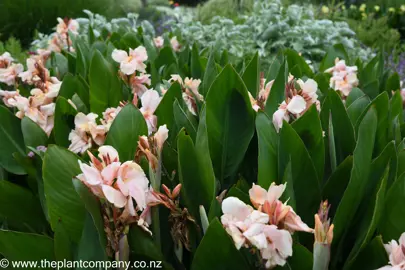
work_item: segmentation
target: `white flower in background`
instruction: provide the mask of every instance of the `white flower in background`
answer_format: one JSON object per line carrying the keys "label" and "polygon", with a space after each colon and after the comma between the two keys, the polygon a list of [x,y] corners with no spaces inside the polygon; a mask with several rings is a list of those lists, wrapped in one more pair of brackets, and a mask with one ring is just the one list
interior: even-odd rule
{"label": "white flower in background", "polygon": [[131,75],[137,71],[145,73],[146,71],[145,70],[146,66],[144,63],[148,58],[147,53],[145,47],[141,46],[140,46],[135,49],[129,49],[129,55],[126,51],[115,49],[113,50],[112,55],[113,60],[119,63],[120,63],[120,71],[127,75]]}
{"label": "white flower in background", "polygon": [[388,244],[384,244],[384,246],[388,255],[389,259],[389,265],[380,268],[377,270],[400,270],[405,269],[405,233],[402,233],[400,237],[398,242],[395,240],[391,240]]}
{"label": "white flower in background", "polygon": [[153,41],[156,48],[162,48],[164,45],[164,40],[162,36],[159,36],[155,38],[154,37]]}
{"label": "white flower in background", "polygon": [[181,51],[180,50],[181,46],[179,42],[178,41],[176,36],[175,36],[171,38],[170,41],[172,48],[175,52]]}
{"label": "white flower in background", "polygon": [[150,134],[156,130],[157,124],[157,118],[154,114],[154,113],[158,106],[161,100],[161,98],[156,90],[148,90],[142,95],[141,100],[142,107],[140,109],[140,111],[143,115],[147,124],[148,128],[148,133]]}
{"label": "white flower in background", "polygon": [[344,60],[340,60],[337,57],[335,61],[335,66],[324,71],[333,75],[330,80],[330,87],[337,91],[341,91],[345,98],[350,94],[351,90],[355,87],[357,87],[359,82],[357,76],[357,66],[347,66]]}

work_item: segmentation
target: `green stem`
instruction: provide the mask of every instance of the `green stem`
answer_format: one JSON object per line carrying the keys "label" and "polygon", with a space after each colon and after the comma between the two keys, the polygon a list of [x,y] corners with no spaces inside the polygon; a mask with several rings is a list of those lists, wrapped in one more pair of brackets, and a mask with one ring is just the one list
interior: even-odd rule
{"label": "green stem", "polygon": [[[156,206],[151,209],[152,213],[152,230],[155,243],[159,250],[161,249],[161,244],[160,225],[159,206]],[[152,187],[156,192],[160,192],[161,180],[161,159],[159,155],[159,157],[158,167],[155,172],[149,165],[149,169],[150,179]]]}
{"label": "green stem", "polygon": [[313,261],[313,270],[328,270],[329,263],[330,257],[330,245],[326,244],[315,242],[314,246]]}

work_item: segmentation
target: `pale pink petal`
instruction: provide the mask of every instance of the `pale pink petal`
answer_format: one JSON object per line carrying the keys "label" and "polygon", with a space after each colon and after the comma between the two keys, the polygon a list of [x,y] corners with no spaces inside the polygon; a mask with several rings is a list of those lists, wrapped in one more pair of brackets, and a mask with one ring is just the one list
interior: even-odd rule
{"label": "pale pink petal", "polygon": [[120,63],[124,61],[128,58],[128,56],[127,52],[122,50],[114,49],[112,53],[112,59],[117,62]]}
{"label": "pale pink petal", "polygon": [[290,209],[284,220],[284,224],[287,229],[291,232],[297,231],[301,231],[313,233],[315,231],[306,224],[301,220],[301,219],[294,211],[291,207],[288,208]]}
{"label": "pale pink petal", "polygon": [[267,191],[260,186],[253,183],[253,185],[249,192],[250,199],[252,203],[255,207],[258,207],[259,205],[263,205],[265,201],[267,198]]}
{"label": "pale pink petal", "polygon": [[125,196],[119,191],[110,186],[106,185],[102,185],[102,190],[106,198],[110,203],[114,204],[115,207],[120,208],[124,207],[126,205],[127,201],[127,197]]}
{"label": "pale pink petal", "polygon": [[104,145],[100,147],[99,146],[98,153],[99,151],[98,157],[103,160],[103,157],[110,157],[108,158],[112,161],[119,161],[119,156],[117,150],[113,147],[108,145]]}
{"label": "pale pink petal", "polygon": [[133,74],[137,69],[137,65],[136,61],[127,62],[125,61],[120,63],[120,69],[124,74],[129,75]]}
{"label": "pale pink petal", "polygon": [[228,214],[233,216],[237,219],[241,221],[244,221],[250,214],[253,210],[250,206],[247,205],[239,199],[235,197],[229,197],[225,199],[224,199],[222,203],[222,210],[223,214]]}
{"label": "pale pink petal", "polygon": [[271,203],[274,201],[279,199],[282,195],[285,190],[286,186],[285,184],[276,185],[274,182],[272,182],[267,193],[267,200]]}
{"label": "pale pink petal", "polygon": [[163,148],[164,143],[167,139],[168,138],[168,134],[169,130],[167,128],[166,124],[161,126],[160,126],[154,136],[158,150],[161,152]]}
{"label": "pale pink petal", "polygon": [[149,114],[153,114],[155,111],[160,102],[161,98],[156,90],[147,90],[142,96],[141,100],[143,111],[147,111]]}
{"label": "pale pink petal", "polygon": [[114,162],[102,169],[101,174],[103,178],[103,183],[107,185],[112,185],[113,182],[115,178],[117,178],[118,171],[120,167],[120,162]]}
{"label": "pale pink petal", "polygon": [[83,163],[79,160],[78,162],[81,170],[83,174],[85,180],[87,184],[92,185],[98,185],[102,184],[102,178],[100,172],[96,169],[88,165]]}
{"label": "pale pink petal", "polygon": [[302,96],[296,95],[290,101],[287,106],[287,110],[292,113],[295,114],[299,114],[303,112],[305,110],[306,106],[306,102],[304,98]]}

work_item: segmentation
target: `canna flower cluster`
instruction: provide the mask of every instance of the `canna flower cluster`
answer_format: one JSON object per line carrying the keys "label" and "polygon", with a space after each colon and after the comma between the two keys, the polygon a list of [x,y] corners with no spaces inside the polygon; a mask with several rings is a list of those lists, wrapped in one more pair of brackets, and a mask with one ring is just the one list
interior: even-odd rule
{"label": "canna flower cluster", "polygon": [[0,56],[0,83],[3,83],[10,86],[16,84],[16,80],[21,72],[23,72],[24,68],[22,64],[16,63],[15,62],[15,61],[8,52],[6,52],[1,55]]}
{"label": "canna flower cluster", "polygon": [[99,159],[89,152],[88,153],[91,161],[89,165],[78,161],[82,173],[75,177],[88,187],[92,193],[100,199],[102,206],[102,210],[105,223],[105,231],[109,240],[107,250],[111,254],[118,249],[118,244],[126,226],[132,223],[136,223],[145,230],[150,232],[148,228],[150,217],[148,217],[148,211],[145,211],[149,202],[152,202],[154,197],[149,186],[149,181],[141,167],[133,161],[120,162],[118,153],[112,146],[101,146],[98,150],[98,155]]}
{"label": "canna flower cluster", "polygon": [[109,130],[112,123],[117,115],[121,111],[122,107],[118,106],[120,107],[114,108],[110,108],[106,109],[103,113],[103,118],[99,120],[100,124],[97,123],[98,115],[94,113],[90,113],[86,115],[84,113],[80,112],[76,115],[74,121],[75,125],[75,129],[71,131],[68,138],[71,142],[69,150],[75,153],[84,153],[94,145],[98,145],[99,146],[103,145],[106,137],[106,134]]}
{"label": "canna flower cluster", "polygon": [[324,71],[333,75],[330,79],[330,87],[337,91],[340,91],[344,97],[348,96],[353,88],[358,86],[359,82],[357,75],[357,66],[347,66],[344,60],[339,60],[339,58],[335,58],[335,66]]}
{"label": "canna flower cluster", "polygon": [[177,82],[181,85],[183,91],[182,96],[186,104],[188,109],[193,115],[197,115],[198,111],[197,100],[201,103],[204,99],[202,95],[198,92],[198,88],[201,83],[201,79],[195,79],[186,77],[184,80],[177,74],[172,74],[170,79],[169,81],[170,83]]}
{"label": "canna flower cluster", "polygon": [[54,117],[55,105],[54,101],[58,94],[62,83],[55,77],[51,77],[48,68],[47,70],[41,56],[34,55],[27,59],[27,70],[18,74],[23,82],[29,85],[33,85],[35,87],[30,91],[30,95],[28,98],[21,95],[18,90],[14,91],[0,91],[0,97],[2,97],[4,104],[9,107],[14,107],[18,109],[16,116],[20,118],[26,116],[39,125],[49,137],[54,125]]}
{"label": "canna flower cluster", "polygon": [[56,27],[56,32],[51,35],[51,38],[48,43],[48,50],[51,51],[60,52],[66,49],[71,52],[75,51],[72,45],[72,41],[69,37],[69,33],[74,35],[78,35],[78,33],[80,26],[77,20],[67,18],[61,19],[63,18],[57,18],[58,23]]}
{"label": "canna flower cluster", "polygon": [[[304,83],[304,81],[300,79],[295,82],[293,79],[290,79],[286,87],[286,99],[280,104],[278,109],[273,115],[273,123],[277,131],[277,133],[282,126],[284,121],[288,122],[292,119],[296,119],[303,115],[313,104],[315,104],[319,112],[320,108],[320,104],[317,93],[318,87],[317,82],[312,79],[307,79]],[[295,88],[297,83],[298,88],[299,89]]]}
{"label": "canna flower cluster", "polygon": [[236,197],[229,197],[223,200],[221,221],[226,230],[233,240],[237,249],[243,247],[250,248],[254,248],[258,250],[266,268],[272,268],[285,265],[287,257],[292,256],[292,239],[291,235],[296,231],[313,232],[301,219],[292,208],[279,200],[286,187],[284,184],[278,185],[272,183],[268,191],[255,184],[249,191],[250,199],[254,207],[247,205]]}
{"label": "canna flower cluster", "polygon": [[398,242],[395,240],[390,241],[389,243],[384,245],[385,248],[389,258],[389,265],[380,268],[377,270],[398,270],[405,269],[405,233],[402,233],[400,237]]}

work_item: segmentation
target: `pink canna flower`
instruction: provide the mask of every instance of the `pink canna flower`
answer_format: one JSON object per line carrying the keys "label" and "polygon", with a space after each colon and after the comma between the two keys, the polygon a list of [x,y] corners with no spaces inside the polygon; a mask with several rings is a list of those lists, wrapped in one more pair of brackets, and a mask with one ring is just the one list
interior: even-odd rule
{"label": "pink canna flower", "polygon": [[10,66],[13,61],[14,63],[14,58],[12,58],[11,54],[9,52],[5,52],[1,55],[0,56],[0,69],[4,69]]}
{"label": "pink canna flower", "polygon": [[280,104],[279,108],[273,115],[273,124],[275,127],[278,133],[283,124],[283,121],[287,121],[288,122],[290,118],[289,114],[287,111],[287,105],[284,100],[284,102],[281,104]]}
{"label": "pink canna flower", "polygon": [[69,31],[74,34],[77,35],[80,27],[79,22],[73,19],[64,18],[66,19],[58,18],[57,17],[58,24],[56,28],[56,32],[60,35],[64,35],[68,34]]}
{"label": "pink canna flower", "polygon": [[20,95],[18,90],[16,91],[14,91],[0,90],[0,96],[2,99],[4,104],[8,107],[13,107],[13,105],[9,103],[9,99],[12,103],[15,99],[15,97]]}
{"label": "pink canna flower", "polygon": [[184,81],[178,74],[172,74],[170,80],[168,81],[172,83],[174,82],[178,82],[182,87],[183,92],[182,95],[184,101],[187,106],[188,110],[194,115],[197,115],[197,105],[196,100],[203,101],[203,96],[198,92],[198,88],[202,80],[185,77]]}
{"label": "pink canna flower", "polygon": [[11,86],[12,85],[14,85],[18,76],[24,69],[23,65],[19,64],[12,63],[12,64],[7,67],[8,68],[0,68],[0,82],[4,83]]}
{"label": "pink canna flower", "polygon": [[132,89],[133,94],[135,94],[139,97],[141,98],[142,96],[148,89],[147,85],[151,85],[151,83],[150,74],[141,74],[138,76],[134,76],[136,75],[131,76],[130,80],[130,84]]}
{"label": "pink canna flower", "polygon": [[116,49],[112,52],[112,56],[113,60],[119,63],[120,63],[120,68],[121,72],[127,75],[129,75],[133,74],[137,71],[145,73],[146,71],[145,70],[146,66],[144,63],[148,58],[147,53],[145,47],[141,46],[140,46],[135,49],[131,49],[129,50],[129,54],[125,51]]}
{"label": "pink canna flower", "polygon": [[268,240],[267,248],[261,249],[260,252],[262,257],[265,261],[265,267],[269,269],[278,266],[284,266],[288,257],[292,256],[293,251],[292,250],[292,238],[289,232],[285,230],[279,230],[275,225],[265,226],[265,227],[263,232]]}
{"label": "pink canna flower", "polygon": [[181,46],[179,42],[178,41],[176,36],[175,36],[171,38],[170,41],[172,48],[175,52],[181,51],[180,50]]}
{"label": "pink canna flower", "polygon": [[357,66],[347,66],[344,60],[339,60],[339,58],[335,58],[335,66],[324,71],[333,75],[330,80],[330,87],[337,91],[340,91],[344,97],[348,96],[353,88],[357,86],[359,82],[357,76]]}
{"label": "pink canna flower", "polygon": [[101,121],[105,128],[105,131],[108,132],[110,128],[112,123],[121,110],[123,108],[119,106],[120,107],[114,108],[115,107],[107,108],[103,113],[103,118]]}
{"label": "pink canna flower", "polygon": [[164,40],[162,36],[157,36],[157,37],[153,39],[153,40],[155,47],[160,49],[161,48],[164,46]]}
{"label": "pink canna flower", "polygon": [[146,121],[148,128],[148,133],[150,134],[156,130],[157,122],[157,118],[154,114],[154,113],[158,106],[161,100],[161,97],[160,97],[158,92],[154,90],[148,90],[142,95],[141,100],[142,106],[140,110],[144,117]]}
{"label": "pink canna flower", "polygon": [[380,268],[377,270],[400,270],[405,269],[405,233],[402,233],[400,237],[398,242],[394,240],[392,240],[387,244],[384,245],[384,246],[389,257],[389,265]]}

